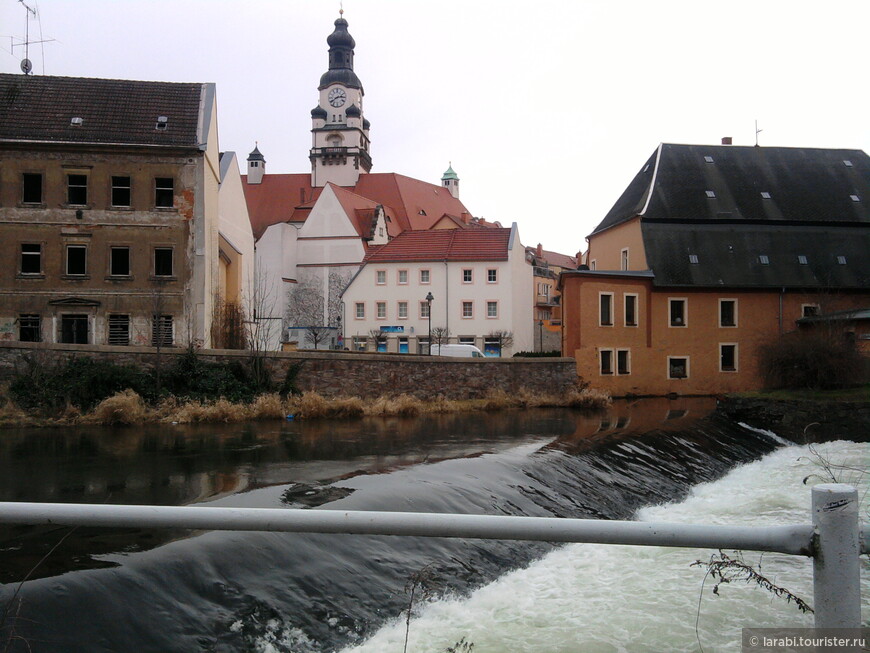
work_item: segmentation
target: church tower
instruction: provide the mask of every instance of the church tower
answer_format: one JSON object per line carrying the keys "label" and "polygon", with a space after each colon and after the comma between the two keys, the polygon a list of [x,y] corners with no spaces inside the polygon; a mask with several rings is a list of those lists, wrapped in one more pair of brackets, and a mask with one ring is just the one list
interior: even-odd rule
{"label": "church tower", "polygon": [[361,173],[370,172],[372,163],[369,151],[369,122],[363,117],[363,87],[353,68],[353,61],[355,42],[347,30],[348,22],[342,16],[334,22],[335,30],[326,40],[329,47],[329,69],[320,79],[318,105],[311,111],[313,143],[310,153],[312,187],[323,187],[329,182],[342,186],[355,186]]}
{"label": "church tower", "polygon": [[444,173],[441,179],[442,187],[447,188],[453,197],[459,199],[459,177],[452,168],[452,161],[448,168]]}

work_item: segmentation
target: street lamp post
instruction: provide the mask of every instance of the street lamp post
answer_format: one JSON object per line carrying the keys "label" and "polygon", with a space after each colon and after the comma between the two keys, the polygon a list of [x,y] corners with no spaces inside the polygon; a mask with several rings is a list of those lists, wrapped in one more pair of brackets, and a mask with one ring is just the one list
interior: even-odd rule
{"label": "street lamp post", "polygon": [[431,355],[432,344],[431,325],[432,321],[431,310],[431,304],[434,298],[430,290],[426,296],[425,299],[427,303],[428,323],[428,355],[432,356]]}

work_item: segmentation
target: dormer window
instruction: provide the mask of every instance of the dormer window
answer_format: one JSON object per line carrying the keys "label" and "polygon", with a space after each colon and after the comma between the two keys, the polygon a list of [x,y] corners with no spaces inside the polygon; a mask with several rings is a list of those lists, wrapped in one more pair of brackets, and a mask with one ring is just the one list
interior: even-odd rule
{"label": "dormer window", "polygon": [[160,130],[166,130],[168,123],[168,116],[158,116],[155,127],[155,129]]}

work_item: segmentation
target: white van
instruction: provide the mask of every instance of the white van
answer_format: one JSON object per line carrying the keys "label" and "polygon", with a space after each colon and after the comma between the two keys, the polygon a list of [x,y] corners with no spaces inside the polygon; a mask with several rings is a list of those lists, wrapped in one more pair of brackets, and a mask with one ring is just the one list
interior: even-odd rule
{"label": "white van", "polygon": [[469,344],[447,344],[443,345],[432,345],[431,350],[431,355],[450,357],[483,358],[485,357],[482,351],[476,346]]}

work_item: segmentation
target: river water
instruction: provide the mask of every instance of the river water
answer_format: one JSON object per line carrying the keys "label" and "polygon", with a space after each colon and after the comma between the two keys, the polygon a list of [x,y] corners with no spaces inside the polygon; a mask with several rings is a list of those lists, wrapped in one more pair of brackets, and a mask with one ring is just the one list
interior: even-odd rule
{"label": "river water", "polygon": [[[699,651],[739,651],[742,627],[810,625],[813,619],[760,589],[733,583],[713,595],[703,568],[690,566],[712,552],[677,549],[386,537],[29,527],[0,527],[0,649],[12,651],[244,651],[318,653],[328,651],[402,652],[407,629],[409,652],[441,652],[461,641],[474,644],[474,653],[513,651]],[[867,488],[859,469],[867,466],[868,445],[841,441],[810,447],[791,445],[778,437],[706,416],[714,409],[709,399],[658,400],[617,404],[596,416],[556,410],[346,422],[281,422],[218,426],[14,431],[0,437],[0,500],[418,511],[741,524],[809,523],[809,478],[824,471],[816,456],[847,466],[844,480]],[[746,553],[744,557],[781,585],[812,602],[811,563],[804,558]],[[404,621],[413,577],[425,579],[416,588],[411,621]]]}

